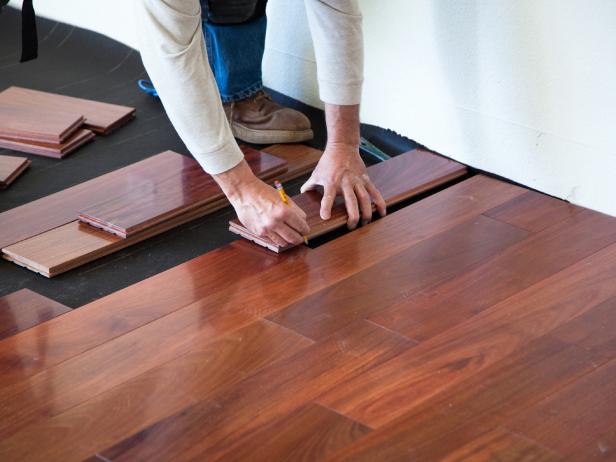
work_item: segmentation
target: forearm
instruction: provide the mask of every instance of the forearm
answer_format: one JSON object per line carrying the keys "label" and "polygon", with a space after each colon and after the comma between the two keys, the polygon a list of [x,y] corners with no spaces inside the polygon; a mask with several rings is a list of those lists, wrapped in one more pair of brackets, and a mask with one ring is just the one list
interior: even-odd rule
{"label": "forearm", "polygon": [[359,147],[360,135],[359,110],[359,105],[338,105],[325,103],[325,111],[328,139],[328,145],[345,145],[350,146],[356,149]]}

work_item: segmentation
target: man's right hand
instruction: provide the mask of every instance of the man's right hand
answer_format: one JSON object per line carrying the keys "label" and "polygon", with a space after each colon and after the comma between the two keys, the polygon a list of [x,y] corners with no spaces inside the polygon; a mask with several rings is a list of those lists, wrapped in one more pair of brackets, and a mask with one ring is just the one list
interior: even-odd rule
{"label": "man's right hand", "polygon": [[255,176],[245,161],[243,161],[235,167],[214,177],[233,206],[241,223],[252,232],[259,236],[268,238],[280,246],[297,245],[303,243],[303,236],[309,234],[309,228],[306,221],[306,214],[290,198],[288,205],[283,202],[278,192]]}

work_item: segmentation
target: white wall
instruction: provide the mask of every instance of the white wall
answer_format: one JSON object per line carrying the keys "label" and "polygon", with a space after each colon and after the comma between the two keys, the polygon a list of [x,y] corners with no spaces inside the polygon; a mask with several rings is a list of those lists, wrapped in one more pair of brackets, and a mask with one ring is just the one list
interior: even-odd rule
{"label": "white wall", "polygon": [[[393,129],[459,161],[503,176],[556,196],[616,216],[616,86],[616,1],[608,0],[360,0],[363,8],[366,51],[366,76],[362,121]],[[270,0],[268,35],[263,69],[266,85],[313,105],[320,105],[315,80],[315,63],[302,0]],[[97,30],[130,45],[136,44],[126,0],[45,0],[34,3],[38,13]]]}

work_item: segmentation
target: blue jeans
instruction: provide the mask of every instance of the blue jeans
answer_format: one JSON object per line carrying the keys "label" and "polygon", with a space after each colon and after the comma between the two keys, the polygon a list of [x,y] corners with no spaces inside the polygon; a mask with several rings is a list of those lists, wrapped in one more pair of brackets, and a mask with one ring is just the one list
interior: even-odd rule
{"label": "blue jeans", "polygon": [[261,64],[264,52],[265,38],[267,22],[266,15],[249,22],[235,25],[218,25],[203,21],[203,27],[209,62],[219,89],[223,102],[237,101],[252,96],[263,89]]}

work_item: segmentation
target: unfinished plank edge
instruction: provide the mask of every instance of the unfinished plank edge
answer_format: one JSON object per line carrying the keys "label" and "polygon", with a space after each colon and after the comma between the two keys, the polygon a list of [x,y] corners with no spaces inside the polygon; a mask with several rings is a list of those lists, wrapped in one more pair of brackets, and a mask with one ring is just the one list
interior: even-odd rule
{"label": "unfinished plank edge", "polygon": [[23,163],[11,174],[4,180],[0,181],[0,189],[5,189],[13,183],[31,164],[31,162],[29,159],[25,159]]}
{"label": "unfinished plank edge", "polygon": [[15,140],[0,137],[0,147],[13,150],[52,158],[61,159],[87,143],[93,139],[96,135],[90,130],[84,129],[80,129],[63,143],[59,144],[47,143],[38,143]]}

